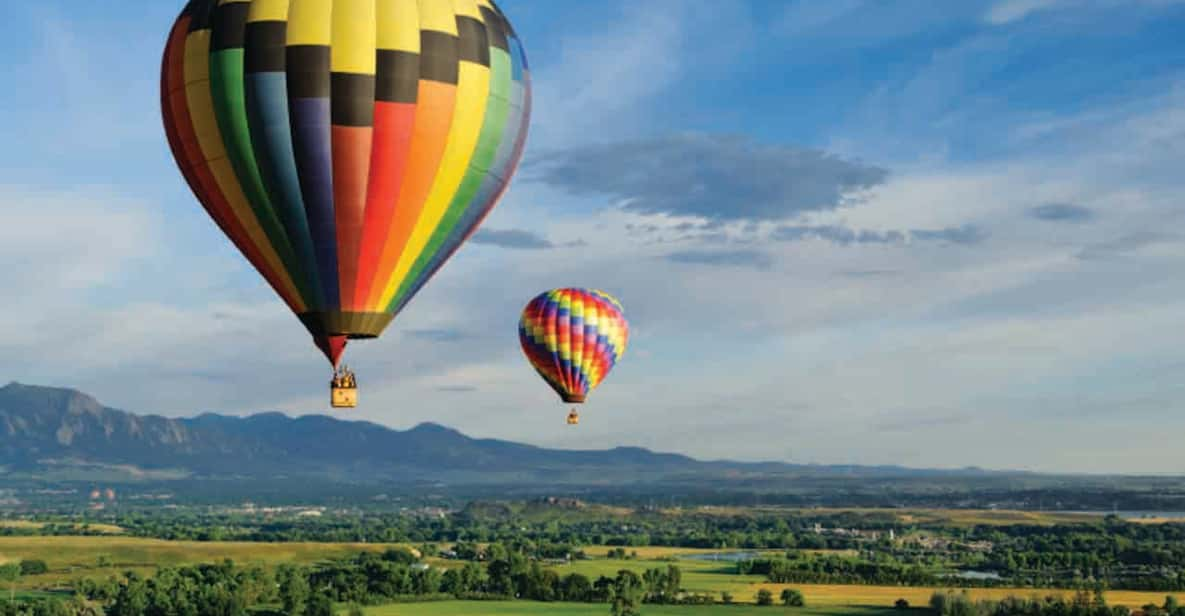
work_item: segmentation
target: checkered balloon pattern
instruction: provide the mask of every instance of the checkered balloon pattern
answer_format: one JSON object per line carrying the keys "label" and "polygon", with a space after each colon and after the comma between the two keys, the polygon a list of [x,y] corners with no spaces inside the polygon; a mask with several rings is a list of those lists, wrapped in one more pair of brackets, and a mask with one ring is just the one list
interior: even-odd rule
{"label": "checkered balloon pattern", "polygon": [[519,326],[520,342],[529,361],[544,380],[568,403],[582,403],[591,390],[599,384],[624,354],[628,342],[629,327],[618,301],[604,291],[575,288],[563,288],[545,292],[533,299],[524,309]]}

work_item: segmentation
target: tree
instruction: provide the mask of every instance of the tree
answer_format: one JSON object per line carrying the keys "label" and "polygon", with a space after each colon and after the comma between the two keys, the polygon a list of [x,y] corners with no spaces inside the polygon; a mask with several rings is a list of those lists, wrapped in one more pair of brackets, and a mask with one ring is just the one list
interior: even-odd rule
{"label": "tree", "polygon": [[146,581],[134,572],[127,572],[126,577],[126,582],[121,585],[112,605],[106,612],[110,616],[141,616],[146,613],[149,601]]}
{"label": "tree", "polygon": [[[221,584],[204,586],[200,589],[197,599],[197,603],[200,607],[200,613],[223,616],[245,616],[247,611],[239,595]],[[150,600],[149,607],[154,607]],[[152,613],[148,611],[143,613]]]}
{"label": "tree", "polygon": [[788,607],[801,607],[805,606],[805,599],[803,594],[797,589],[784,589],[781,594],[781,600],[783,604]]}
{"label": "tree", "polygon": [[1100,585],[1095,588],[1093,592],[1092,605],[1097,611],[1106,609],[1107,605],[1103,587]]}
{"label": "tree", "polygon": [[463,543],[459,543],[454,546],[452,551],[455,552],[457,560],[472,561],[480,560],[481,555],[480,550],[477,544],[465,542]]}
{"label": "tree", "polygon": [[760,606],[771,606],[773,603],[773,593],[765,588],[759,590],[756,596],[756,604]]}
{"label": "tree", "polygon": [[662,598],[664,603],[675,603],[681,590],[681,580],[682,582],[681,570],[676,565],[668,565],[665,577],[663,577],[661,590]]}
{"label": "tree", "polygon": [[347,616],[365,616],[365,613],[363,609],[359,604],[355,603],[351,603],[348,609]]}
{"label": "tree", "polygon": [[277,587],[277,582],[271,572],[261,567],[254,566],[240,571],[234,575],[240,592],[246,605],[269,604],[278,602]]}
{"label": "tree", "polygon": [[[935,592],[931,597],[930,604],[933,613],[940,616],[975,616],[976,612],[976,606],[964,589],[960,594]],[[1057,601],[1062,601],[1059,597]]]}
{"label": "tree", "polygon": [[21,574],[21,569],[19,564],[15,563],[8,563],[10,564],[0,565],[0,581],[6,581],[10,583],[10,602],[15,602],[15,585]]}
{"label": "tree", "polygon": [[644,600],[648,602],[659,602],[660,598],[663,574],[660,569],[655,568],[646,570],[643,574],[642,578],[644,587]]}
{"label": "tree", "polygon": [[[441,587],[442,575],[440,570],[433,568],[419,569],[412,572],[413,593],[420,595],[433,594],[439,592]],[[360,586],[358,594],[365,595],[365,580],[359,580]]]}
{"label": "tree", "polygon": [[460,571],[460,586],[466,592],[471,592],[480,590],[483,583],[485,574],[482,568],[476,563],[471,562],[466,564]]}
{"label": "tree", "polygon": [[525,575],[524,584],[522,595],[526,598],[539,601],[555,601],[556,588],[559,581],[558,574],[550,570],[544,570],[538,562],[533,562]]}
{"label": "tree", "polygon": [[487,567],[488,583],[489,592],[493,594],[510,597],[514,592],[514,582],[512,574],[512,564],[509,560],[498,558],[491,561]]}
{"label": "tree", "polygon": [[302,570],[289,566],[284,566],[277,571],[277,578],[280,584],[279,595],[282,606],[282,611],[288,616],[299,616],[304,613],[310,591],[307,578]]}
{"label": "tree", "polygon": [[417,562],[415,555],[407,549],[403,548],[388,548],[382,555],[382,559],[390,562],[394,562],[409,565]]}
{"label": "tree", "polygon": [[305,608],[304,616],[335,616],[334,613],[332,601],[328,594],[320,592],[311,597]]}
{"label": "tree", "polygon": [[564,601],[575,602],[582,602],[590,600],[593,592],[593,587],[591,581],[585,576],[578,573],[572,573],[567,576],[561,581],[560,588],[560,595]]}
{"label": "tree", "polygon": [[461,572],[460,570],[450,569],[443,574],[441,582],[441,592],[452,595],[460,599],[469,590],[464,587]]}
{"label": "tree", "polygon": [[590,600],[594,602],[610,602],[612,598],[614,579],[601,575],[592,583],[593,589]]}
{"label": "tree", "polygon": [[33,559],[20,561],[20,575],[25,576],[43,574],[49,571],[47,564],[43,560]]}
{"label": "tree", "polygon": [[620,570],[611,588],[611,608],[610,613],[614,616],[640,616],[639,610],[643,596],[643,582],[634,572],[627,570]]}
{"label": "tree", "polygon": [[941,615],[945,613],[947,604],[948,597],[946,593],[935,592],[930,596],[929,605],[934,614]]}

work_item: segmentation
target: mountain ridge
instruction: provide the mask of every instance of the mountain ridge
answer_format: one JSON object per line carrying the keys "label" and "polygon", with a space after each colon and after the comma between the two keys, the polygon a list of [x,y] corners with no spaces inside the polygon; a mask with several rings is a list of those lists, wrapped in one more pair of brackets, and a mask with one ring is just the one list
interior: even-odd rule
{"label": "mountain ridge", "polygon": [[217,475],[228,472],[257,474],[324,469],[327,465],[361,470],[365,467],[440,469],[475,471],[491,467],[505,471],[537,471],[563,464],[586,466],[613,466],[625,463],[671,463],[693,467],[700,462],[678,454],[655,453],[641,448],[621,448],[609,450],[555,450],[503,440],[472,438],[453,428],[427,421],[407,430],[395,430],[369,421],[340,419],[324,415],[289,416],[273,410],[243,417],[204,412],[192,417],[172,418],[154,414],[136,414],[102,405],[97,399],[79,390],[10,383],[0,388],[0,463],[35,469],[39,460],[69,458],[109,464],[132,464],[146,468],[185,468],[199,474]]}
{"label": "mountain ridge", "polygon": [[764,462],[706,461],[675,453],[656,452],[642,447],[624,446],[601,450],[552,449],[505,440],[471,437],[453,428],[429,421],[401,431],[363,420],[348,420],[322,415],[290,416],[275,410],[241,417],[208,412],[185,418],[171,418],[153,414],[140,415],[105,406],[92,396],[74,389],[37,386],[13,382],[0,388],[0,465],[34,472],[67,460],[82,464],[127,465],[150,470],[181,470],[200,477],[248,476],[258,478],[307,475],[383,480],[527,481],[545,477],[549,481],[589,481],[607,483],[624,480],[659,481],[669,478],[692,480],[700,478],[831,473],[837,475],[897,474],[911,476],[981,474],[1009,474],[978,470],[950,471],[884,466],[833,466]]}

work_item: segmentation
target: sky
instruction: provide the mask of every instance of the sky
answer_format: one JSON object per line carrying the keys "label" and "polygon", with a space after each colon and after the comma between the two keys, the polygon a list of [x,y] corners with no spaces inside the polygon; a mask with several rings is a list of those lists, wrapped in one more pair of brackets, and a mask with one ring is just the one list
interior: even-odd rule
{"label": "sky", "polygon": [[[1171,0],[731,0],[727,2],[502,0],[532,63],[534,106],[525,158],[512,187],[472,241],[432,280],[378,341],[351,344],[346,361],[358,372],[361,406],[339,415],[404,429],[429,420],[478,436],[579,449],[632,445],[714,459],[1096,472],[1183,473],[1178,436],[1185,430],[1185,237],[1180,230],[1185,210],[1185,3]],[[158,81],[161,48],[181,3],[143,0],[113,3],[0,3],[0,213],[0,287],[6,290],[0,330],[0,380],[77,388],[118,409],[175,416],[251,412],[327,413],[328,367],[302,327],[205,215],[175,167],[160,123]],[[564,425],[567,409],[529,367],[517,343],[518,314],[534,294],[563,285],[602,288],[622,300],[633,334],[628,352],[584,407],[579,429]]]}

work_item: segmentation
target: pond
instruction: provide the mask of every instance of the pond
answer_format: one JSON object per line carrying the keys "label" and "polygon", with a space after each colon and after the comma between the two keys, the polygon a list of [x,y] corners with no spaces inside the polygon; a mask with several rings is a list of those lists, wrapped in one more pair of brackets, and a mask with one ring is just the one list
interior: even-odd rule
{"label": "pond", "polygon": [[943,577],[952,577],[971,580],[998,580],[1002,579],[1000,575],[994,572],[970,570],[960,570],[942,574]]}
{"label": "pond", "polygon": [[679,555],[679,558],[690,560],[711,561],[737,562],[759,558],[761,553],[753,551],[740,551],[736,552],[725,552],[707,553],[687,554]]}

